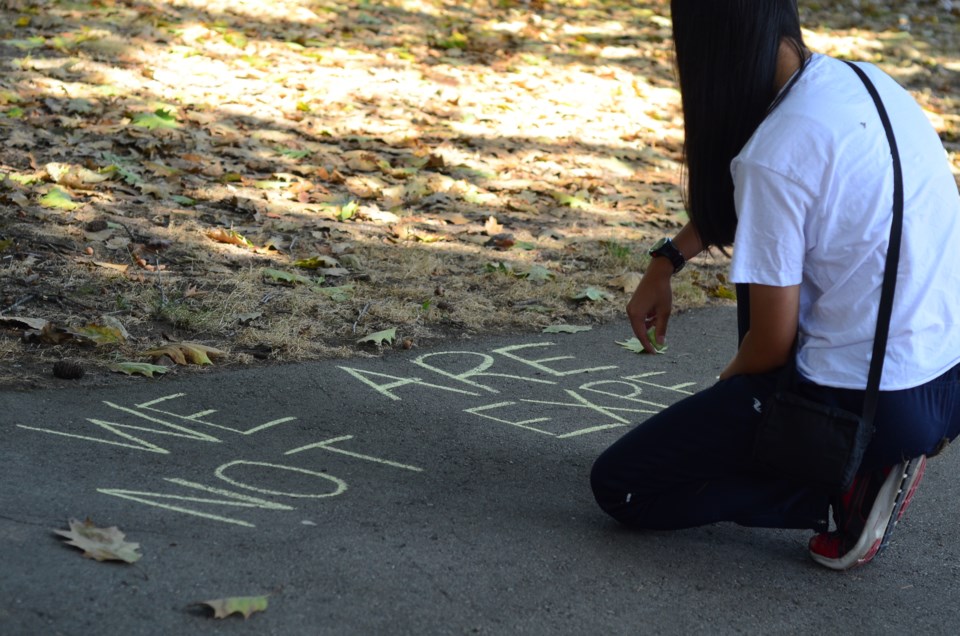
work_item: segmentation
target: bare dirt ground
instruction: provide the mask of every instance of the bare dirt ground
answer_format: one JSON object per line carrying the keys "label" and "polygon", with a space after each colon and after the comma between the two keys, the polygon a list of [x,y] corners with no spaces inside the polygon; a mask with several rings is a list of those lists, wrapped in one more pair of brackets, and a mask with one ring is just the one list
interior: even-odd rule
{"label": "bare dirt ground", "polygon": [[[0,2],[0,388],[54,386],[53,364],[69,360],[91,384],[206,368],[362,355],[503,331],[538,331],[550,325],[586,326],[619,317],[645,262],[645,248],[656,238],[673,233],[685,220],[679,192],[682,122],[672,69],[668,2],[390,0],[385,2],[301,0],[31,2]],[[960,3],[948,0],[801,3],[808,43],[815,51],[877,63],[912,91],[941,135],[955,171],[960,174]],[[676,283],[678,309],[731,301],[723,255],[715,254],[682,272]]]}

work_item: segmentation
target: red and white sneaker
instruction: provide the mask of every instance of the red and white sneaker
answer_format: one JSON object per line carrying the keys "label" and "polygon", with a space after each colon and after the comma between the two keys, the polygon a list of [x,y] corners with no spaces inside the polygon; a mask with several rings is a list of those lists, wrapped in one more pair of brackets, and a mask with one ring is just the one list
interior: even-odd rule
{"label": "red and white sneaker", "polygon": [[875,474],[858,475],[851,487],[837,503],[834,515],[838,530],[813,536],[809,544],[810,555],[818,563],[834,570],[844,570],[867,563],[881,552],[887,545],[894,528],[905,512],[922,478],[926,464],[926,457],[922,456]]}

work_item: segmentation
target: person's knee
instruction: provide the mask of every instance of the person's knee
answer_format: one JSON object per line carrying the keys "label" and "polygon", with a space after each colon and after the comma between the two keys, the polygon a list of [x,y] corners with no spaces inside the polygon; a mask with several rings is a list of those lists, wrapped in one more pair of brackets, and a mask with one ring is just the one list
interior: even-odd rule
{"label": "person's knee", "polygon": [[621,523],[628,524],[630,515],[626,514],[632,496],[624,491],[623,482],[623,476],[618,463],[609,453],[604,453],[594,462],[590,475],[591,488],[597,503],[602,510]]}

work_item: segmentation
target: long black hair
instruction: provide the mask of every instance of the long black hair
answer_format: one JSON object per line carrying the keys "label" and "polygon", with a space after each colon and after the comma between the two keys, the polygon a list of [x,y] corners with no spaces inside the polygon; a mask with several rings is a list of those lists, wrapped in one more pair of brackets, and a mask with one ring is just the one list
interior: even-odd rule
{"label": "long black hair", "polygon": [[[686,206],[704,247],[716,246],[721,248],[732,244],[737,224],[730,164],[778,100],[775,82],[779,49],[783,39],[795,47],[800,60],[806,60],[796,0],[671,0],[671,6],[677,70],[682,98],[685,123],[684,161]],[[790,84],[800,76],[797,72]]]}

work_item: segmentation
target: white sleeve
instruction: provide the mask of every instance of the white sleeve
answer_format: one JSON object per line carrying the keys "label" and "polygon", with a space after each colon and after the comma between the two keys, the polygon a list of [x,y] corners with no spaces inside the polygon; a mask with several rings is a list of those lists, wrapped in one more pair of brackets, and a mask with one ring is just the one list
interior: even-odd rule
{"label": "white sleeve", "polygon": [[731,267],[730,280],[735,283],[752,283],[782,287],[796,285],[802,283],[804,256],[806,251],[804,226],[806,217],[812,205],[813,198],[806,188],[791,179],[768,168],[744,161],[735,161],[732,167],[735,187],[734,196],[738,219]]}

